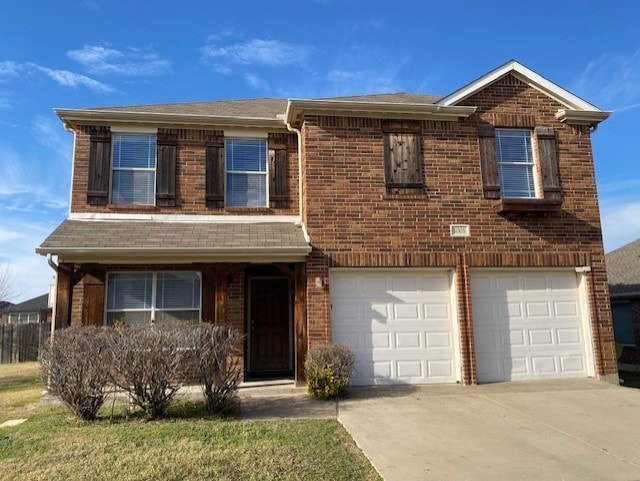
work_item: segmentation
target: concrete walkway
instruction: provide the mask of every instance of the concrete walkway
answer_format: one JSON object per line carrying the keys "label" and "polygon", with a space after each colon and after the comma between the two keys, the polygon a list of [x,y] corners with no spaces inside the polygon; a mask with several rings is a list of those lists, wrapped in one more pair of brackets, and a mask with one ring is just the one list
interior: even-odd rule
{"label": "concrete walkway", "polygon": [[593,380],[564,381],[496,384],[473,387],[450,386],[395,387],[354,389],[351,399],[339,402],[338,417],[386,481],[435,480],[598,480],[640,480],[640,390],[623,388]]}

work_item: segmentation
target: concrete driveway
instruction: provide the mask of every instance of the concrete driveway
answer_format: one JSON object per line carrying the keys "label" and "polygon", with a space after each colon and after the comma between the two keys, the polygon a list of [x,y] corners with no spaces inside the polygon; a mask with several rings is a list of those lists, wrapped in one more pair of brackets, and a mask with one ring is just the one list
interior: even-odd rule
{"label": "concrete driveway", "polygon": [[351,398],[339,403],[338,418],[372,462],[385,480],[475,480],[640,480],[640,390],[619,387],[591,379],[565,381],[493,384],[473,387],[447,386],[355,388]]}

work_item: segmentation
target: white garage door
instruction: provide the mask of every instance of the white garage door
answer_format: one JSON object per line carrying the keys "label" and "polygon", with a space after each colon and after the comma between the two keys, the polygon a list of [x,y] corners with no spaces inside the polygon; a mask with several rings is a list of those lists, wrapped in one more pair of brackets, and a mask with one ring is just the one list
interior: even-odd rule
{"label": "white garage door", "polygon": [[454,327],[455,314],[452,303],[451,272],[409,269],[399,270],[377,270],[331,269],[330,275],[332,342],[349,346],[354,353],[356,373],[352,379],[353,385],[364,385],[398,383],[414,384],[455,382],[459,379],[458,342]]}
{"label": "white garage door", "polygon": [[576,274],[570,271],[552,271],[521,273],[479,271],[471,274],[472,311],[474,320],[474,335],[477,376],[478,382],[583,377],[590,375],[590,357],[587,351],[587,340],[581,306]]}

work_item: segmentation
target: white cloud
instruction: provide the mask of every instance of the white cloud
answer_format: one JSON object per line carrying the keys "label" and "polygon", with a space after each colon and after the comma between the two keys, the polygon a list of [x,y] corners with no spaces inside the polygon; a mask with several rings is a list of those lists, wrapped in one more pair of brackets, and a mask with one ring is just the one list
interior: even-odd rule
{"label": "white cloud", "polygon": [[215,70],[230,71],[232,65],[250,65],[272,67],[280,67],[303,64],[313,51],[309,46],[293,44],[276,40],[252,39],[246,42],[227,46],[207,45],[201,49],[202,60],[213,65]]}
{"label": "white cloud", "polygon": [[19,74],[22,67],[19,63],[12,61],[0,61],[0,77],[17,77]]}
{"label": "white cloud", "polygon": [[267,90],[271,87],[268,82],[262,78],[254,74],[248,73],[244,75],[244,77],[246,82],[249,86],[255,90]]}
{"label": "white cloud", "polygon": [[393,66],[381,71],[371,70],[352,70],[332,69],[326,76],[326,80],[334,85],[334,95],[377,93],[397,91],[400,90],[397,75],[399,67]]}
{"label": "white cloud", "polygon": [[640,238],[640,217],[638,214],[640,211],[640,201],[631,201],[624,199],[609,199],[602,202],[601,209],[602,231],[603,229],[605,249],[608,252]]}
{"label": "white cloud", "polygon": [[68,57],[84,66],[91,74],[113,74],[129,76],[157,76],[165,74],[171,70],[171,62],[161,58],[155,53],[145,49],[128,48],[123,51],[96,45],[86,45],[81,49],[67,51]]}
{"label": "white cloud", "polygon": [[83,86],[95,91],[102,92],[113,92],[114,89],[103,83],[86,76],[73,72],[65,70],[57,70],[33,64],[28,64],[50,77],[54,81],[63,86],[74,87]]}
{"label": "white cloud", "polygon": [[611,110],[622,111],[640,106],[640,48],[634,52],[629,54],[622,53],[604,54],[589,63],[580,75],[573,83],[571,89],[581,97],[592,99],[599,107]]}
{"label": "white cloud", "polygon": [[207,40],[208,42],[212,42],[221,40],[224,38],[230,37],[234,35],[236,30],[232,27],[226,27],[222,29],[219,32],[208,35]]}

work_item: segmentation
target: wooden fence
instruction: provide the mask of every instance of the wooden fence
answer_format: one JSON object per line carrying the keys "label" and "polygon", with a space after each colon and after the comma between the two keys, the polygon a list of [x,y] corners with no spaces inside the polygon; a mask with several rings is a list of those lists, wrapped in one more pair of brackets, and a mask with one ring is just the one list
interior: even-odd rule
{"label": "wooden fence", "polygon": [[12,324],[0,325],[0,364],[33,361],[37,361],[40,347],[51,336],[51,323],[29,323],[25,324]]}

